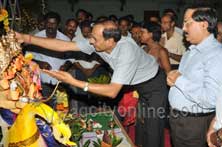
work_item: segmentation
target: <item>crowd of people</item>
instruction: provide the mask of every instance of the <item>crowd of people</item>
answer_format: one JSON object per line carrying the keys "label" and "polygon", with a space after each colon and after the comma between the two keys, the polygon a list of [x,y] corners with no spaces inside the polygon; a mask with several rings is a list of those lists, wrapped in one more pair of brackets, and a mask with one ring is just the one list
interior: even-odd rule
{"label": "crowd of people", "polygon": [[[48,12],[43,19],[39,18],[39,27],[33,32],[29,34],[23,34],[16,32],[16,37],[20,43],[25,43],[26,45],[24,52],[34,54],[34,61],[44,70],[41,75],[42,91],[43,96],[48,97],[52,92],[55,85],[58,80],[68,84],[71,90],[69,98],[75,100],[78,106],[84,106],[78,101],[82,101],[88,106],[93,105],[101,99],[96,98],[93,93],[104,97],[104,101],[120,99],[124,93],[124,89],[130,87],[131,92],[137,91],[139,95],[138,103],[134,106],[137,112],[135,122],[135,145],[139,147],[164,147],[164,129],[169,117],[169,124],[171,140],[174,147],[214,147],[211,141],[210,136],[222,127],[221,113],[222,71],[220,67],[222,64],[222,47],[221,43],[222,23],[217,20],[216,11],[212,8],[205,6],[193,6],[186,9],[184,16],[182,30],[177,24],[177,17],[175,12],[171,9],[166,9],[160,18],[154,16],[150,18],[150,22],[136,22],[131,14],[120,18],[114,15],[106,16],[102,16],[94,20],[92,14],[82,9],[76,12],[76,18],[71,18],[67,20],[63,29],[59,29],[60,17],[57,12]],[[90,83],[86,80],[90,77],[96,77],[102,74],[106,74],[112,77],[110,83]],[[76,100],[74,95],[81,95],[88,98]],[[54,102],[50,100],[50,105],[53,106]],[[8,106],[1,103],[3,108]],[[222,140],[220,133],[217,137]],[[10,102],[5,100],[5,104]]]}

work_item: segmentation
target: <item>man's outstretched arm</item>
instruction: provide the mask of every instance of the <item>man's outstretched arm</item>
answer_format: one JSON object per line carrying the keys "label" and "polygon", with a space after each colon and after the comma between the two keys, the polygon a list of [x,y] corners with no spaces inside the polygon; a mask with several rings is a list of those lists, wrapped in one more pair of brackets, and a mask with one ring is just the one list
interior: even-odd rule
{"label": "man's outstretched arm", "polygon": [[53,77],[56,78],[61,81],[76,87],[83,89],[87,87],[87,91],[92,92],[92,93],[108,97],[112,99],[115,99],[121,89],[123,85],[121,84],[116,83],[104,84],[91,84],[93,83],[88,84],[87,82],[78,80],[72,77],[69,73],[61,71],[55,71],[43,70],[44,72]]}
{"label": "man's outstretched arm", "polygon": [[59,51],[63,52],[64,51],[81,51],[75,42],[59,40],[60,39],[55,39],[39,37],[26,34],[23,34],[16,32],[16,39],[17,39],[19,43],[24,43],[31,44],[45,48],[49,49],[50,50]]}

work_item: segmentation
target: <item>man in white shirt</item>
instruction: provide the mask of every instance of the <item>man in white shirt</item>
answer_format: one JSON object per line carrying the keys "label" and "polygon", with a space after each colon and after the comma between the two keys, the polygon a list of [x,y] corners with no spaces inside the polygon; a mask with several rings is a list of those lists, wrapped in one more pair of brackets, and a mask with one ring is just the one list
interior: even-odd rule
{"label": "man in white shirt", "polygon": [[37,19],[37,24],[36,29],[29,33],[33,35],[39,32],[40,31],[44,30],[45,28],[45,16],[43,14],[39,14],[38,18]]}
{"label": "man in white shirt", "polygon": [[173,16],[175,19],[176,24],[175,27],[175,31],[180,34],[183,35],[183,30],[177,26],[177,22],[178,18],[177,15],[173,9],[165,9],[163,13],[164,16],[165,14]]}
{"label": "man in white shirt", "polygon": [[131,37],[130,28],[130,21],[127,19],[129,18],[123,17],[119,19],[119,28],[121,32],[122,36],[127,37]]}
{"label": "man in white shirt", "polygon": [[76,32],[78,25],[78,21],[74,19],[70,18],[72,19],[68,19],[65,24],[64,33],[67,37],[69,37],[71,41],[74,41],[76,38]]}
{"label": "man in white shirt", "polygon": [[185,47],[183,41],[183,36],[177,32],[175,30],[175,19],[172,15],[166,14],[162,16],[161,21],[161,26],[164,33],[162,36],[162,42],[163,46],[167,49],[169,54],[170,62],[172,69],[177,69],[180,62],[180,60],[182,56],[185,51]]}
{"label": "man in white shirt", "polygon": [[[63,53],[48,51],[50,50],[46,50],[42,52],[35,50],[31,50],[26,52],[27,53],[32,53],[34,56],[34,61],[35,61],[39,64],[40,68],[46,69],[59,70],[61,66],[66,62],[64,61],[66,60],[62,59],[64,54]],[[45,25],[45,30],[43,30],[34,35],[36,36],[48,38],[54,38],[62,40],[69,41],[69,38],[60,32],[58,30],[58,26],[60,22],[60,15],[55,12],[48,12],[45,17],[46,24]],[[44,85],[54,85],[57,83],[57,79],[53,78],[46,74],[45,73],[41,73],[41,81],[43,84],[43,88],[42,92],[43,96],[48,97],[51,93],[52,91],[45,87]]]}
{"label": "man in white shirt", "polygon": [[210,122],[215,115],[215,107],[221,107],[221,98],[222,76],[221,78],[222,71],[221,67],[222,63],[221,61],[222,55],[222,45],[215,39],[214,34],[217,23],[217,19],[216,10],[209,7],[197,6],[187,7],[184,17],[183,29],[185,33],[186,40],[191,44],[181,60],[180,65],[178,70],[174,70],[168,73],[167,78],[168,85],[171,86],[169,93],[169,101],[171,109],[170,114],[170,122],[172,142],[175,147],[207,147],[206,140],[206,135]]}
{"label": "man in white shirt", "polygon": [[[77,10],[76,14],[76,18],[79,24],[80,25],[83,21],[87,20],[88,16],[88,15],[87,11],[83,10],[84,9],[80,9],[78,10]],[[83,39],[84,39],[84,38],[81,31],[80,26],[78,26],[76,32],[76,39],[80,40]]]}

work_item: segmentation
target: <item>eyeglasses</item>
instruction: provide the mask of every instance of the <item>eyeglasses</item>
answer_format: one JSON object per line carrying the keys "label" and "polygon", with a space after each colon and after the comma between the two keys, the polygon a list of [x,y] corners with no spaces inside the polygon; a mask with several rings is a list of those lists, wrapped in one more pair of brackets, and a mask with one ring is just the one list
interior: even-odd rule
{"label": "eyeglasses", "polygon": [[189,20],[184,20],[183,25],[184,26],[188,27],[195,21],[191,19]]}

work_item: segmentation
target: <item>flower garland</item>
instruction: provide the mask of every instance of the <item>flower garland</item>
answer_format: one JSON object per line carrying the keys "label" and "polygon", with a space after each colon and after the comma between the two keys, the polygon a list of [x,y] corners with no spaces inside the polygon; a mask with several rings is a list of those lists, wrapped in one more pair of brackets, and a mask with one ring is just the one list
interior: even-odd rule
{"label": "flower garland", "polygon": [[8,32],[10,30],[9,25],[8,14],[7,10],[3,9],[1,9],[0,12],[0,22],[3,21],[5,31]]}

